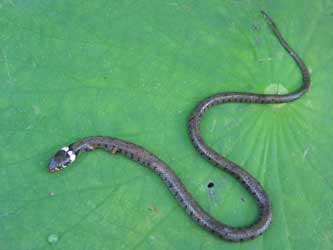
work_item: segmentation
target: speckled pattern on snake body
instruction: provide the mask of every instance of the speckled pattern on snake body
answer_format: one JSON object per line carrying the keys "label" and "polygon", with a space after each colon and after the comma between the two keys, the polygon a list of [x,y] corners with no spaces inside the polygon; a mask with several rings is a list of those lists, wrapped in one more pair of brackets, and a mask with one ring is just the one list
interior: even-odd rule
{"label": "speckled pattern on snake body", "polygon": [[160,177],[177,200],[191,218],[198,224],[211,233],[216,235],[225,240],[236,242],[253,239],[260,235],[267,230],[272,220],[272,206],[268,196],[259,182],[249,173],[233,162],[225,158],[208,146],[202,138],[200,130],[200,121],[204,113],[213,106],[219,104],[235,102],[254,103],[258,104],[281,103],[294,101],[299,98],[307,92],[310,86],[310,74],[306,66],[302,60],[292,48],[288,44],[282,36],[279,30],[273,21],[266,13],[262,11],[264,17],[280,43],[294,60],[298,66],[303,76],[303,85],[296,91],[289,94],[260,94],[245,92],[224,92],[216,94],[205,99],[198,104],[191,115],[189,121],[189,133],[195,147],[203,157],[209,160],[212,164],[234,176],[248,191],[256,200],[259,208],[259,214],[257,219],[254,224],[249,225],[242,227],[235,227],[224,224],[216,219],[205,211],[197,202],[188,191],[172,169],[164,162],[152,153],[140,146],[123,140],[106,136],[96,136],[85,138],[59,150],[51,160],[49,167],[49,172],[53,173],[63,169],[70,165],[81,153],[98,149],[103,149],[113,154],[119,153],[149,168]]}

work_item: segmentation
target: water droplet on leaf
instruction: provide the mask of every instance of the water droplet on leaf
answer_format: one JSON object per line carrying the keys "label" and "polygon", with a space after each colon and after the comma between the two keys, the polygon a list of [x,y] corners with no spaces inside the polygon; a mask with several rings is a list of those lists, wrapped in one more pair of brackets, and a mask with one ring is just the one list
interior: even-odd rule
{"label": "water droplet on leaf", "polygon": [[48,237],[48,242],[51,244],[56,244],[59,240],[59,238],[57,234],[50,234]]}

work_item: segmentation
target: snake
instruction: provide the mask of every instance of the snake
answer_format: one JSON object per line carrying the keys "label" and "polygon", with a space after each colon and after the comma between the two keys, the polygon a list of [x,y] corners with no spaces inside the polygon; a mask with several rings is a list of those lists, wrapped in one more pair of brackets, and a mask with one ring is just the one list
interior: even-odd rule
{"label": "snake", "polygon": [[148,168],[161,178],[180,205],[185,211],[196,223],[209,232],[224,240],[234,242],[239,242],[253,239],[261,235],[270,227],[272,220],[272,204],[268,195],[261,184],[248,172],[235,163],[227,159],[206,144],[200,132],[200,122],[204,113],[212,107],[219,104],[232,103],[241,103],[270,104],[291,102],[296,100],[302,96],[309,90],[311,81],[309,70],[298,54],[291,48],[283,37],[278,28],[270,16],[262,10],[261,13],[281,45],[293,59],[302,73],[303,83],[301,87],[295,91],[287,94],[262,94],[246,92],[222,92],[208,97],[201,101],[194,109],[190,116],[188,125],[189,135],[194,146],[201,156],[218,168],[232,175],[254,198],[258,207],[258,215],[254,222],[248,225],[237,227],[226,224],[216,219],[201,207],[176,174],[165,162],[148,150],[138,145],[128,141],[108,136],[92,136],[84,138],[60,149],[55,154],[51,159],[48,167],[49,173],[54,173],[64,169],[72,164],[81,153],[101,149],[107,151],[113,155],[120,154]]}

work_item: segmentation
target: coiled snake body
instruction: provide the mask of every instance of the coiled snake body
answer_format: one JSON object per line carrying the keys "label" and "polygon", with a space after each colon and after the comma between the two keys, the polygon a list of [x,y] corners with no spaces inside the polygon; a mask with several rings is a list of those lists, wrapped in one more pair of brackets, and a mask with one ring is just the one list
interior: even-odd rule
{"label": "coiled snake body", "polygon": [[234,102],[241,102],[262,104],[291,102],[299,98],[308,91],[310,84],[310,75],[306,66],[302,60],[284,39],[274,22],[263,10],[262,13],[280,43],[295,61],[301,71],[303,78],[303,85],[296,91],[292,93],[283,95],[275,94],[260,94],[244,92],[227,92],[221,93],[211,96],[200,102],[194,110],[189,120],[189,134],[196,149],[206,158],[216,166],[226,171],[235,177],[251,194],[257,201],[259,208],[259,216],[254,224],[239,228],[230,226],[218,221],[206,212],[197,202],[188,191],[172,169],[164,162],[152,153],[140,146],[123,140],[106,136],[96,136],[83,139],[59,150],[51,160],[49,167],[49,172],[56,172],[70,165],[80,153],[97,149],[103,149],[113,154],[120,153],[137,162],[149,168],[161,178],[186,212],[191,218],[206,230],[220,237],[225,240],[236,242],[253,239],[260,235],[267,230],[272,220],[272,207],[268,196],[259,182],[246,171],[236,164],[225,158],[216,152],[205,143],[200,132],[200,121],[203,114],[212,106],[219,104]]}

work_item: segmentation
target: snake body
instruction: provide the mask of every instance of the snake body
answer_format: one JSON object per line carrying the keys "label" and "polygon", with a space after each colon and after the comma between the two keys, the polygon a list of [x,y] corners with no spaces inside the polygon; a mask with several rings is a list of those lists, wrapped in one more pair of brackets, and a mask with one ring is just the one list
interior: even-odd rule
{"label": "snake body", "polygon": [[279,30],[273,21],[266,13],[262,11],[264,17],[280,43],[295,61],[299,68],[303,76],[303,85],[296,91],[289,94],[280,95],[278,94],[260,94],[244,92],[225,92],[214,95],[205,99],[198,104],[192,113],[189,120],[189,133],[195,147],[203,157],[207,159],[213,164],[234,176],[248,191],[256,200],[259,208],[259,215],[255,223],[244,227],[235,227],[224,224],[213,217],[202,208],[187,190],[182,182],[168,165],[151,152],[140,146],[127,141],[107,136],[98,136],[88,137],[63,148],[56,153],[49,164],[49,172],[56,172],[65,168],[71,164],[81,153],[98,149],[102,149],[114,154],[119,153],[129,158],[150,169],[161,178],[171,192],[190,217],[201,226],[208,231],[220,237],[225,240],[236,242],[253,239],[260,235],[267,230],[272,220],[272,206],[268,196],[259,182],[249,173],[233,162],[223,157],[207,145],[202,138],[200,131],[200,121],[204,113],[212,106],[219,104],[234,102],[240,102],[261,104],[290,102],[299,98],[307,92],[310,86],[310,74],[306,66],[302,60],[283,38]]}

